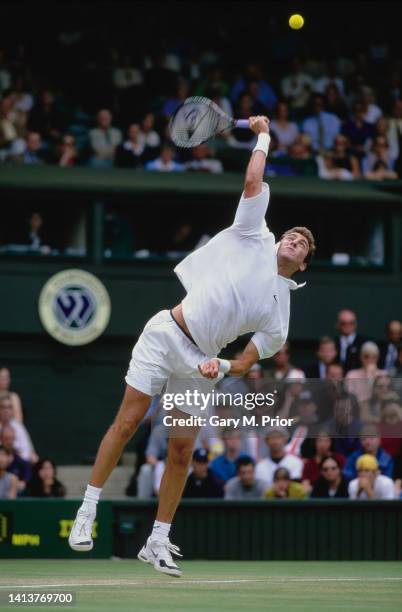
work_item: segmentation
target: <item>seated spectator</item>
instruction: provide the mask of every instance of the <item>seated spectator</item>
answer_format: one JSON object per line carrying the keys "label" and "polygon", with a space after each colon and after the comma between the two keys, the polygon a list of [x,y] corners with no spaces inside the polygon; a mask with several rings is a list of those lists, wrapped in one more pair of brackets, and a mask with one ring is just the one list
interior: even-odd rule
{"label": "seated spectator", "polygon": [[194,451],[192,462],[192,470],[187,479],[183,494],[183,498],[222,498],[224,493],[222,484],[208,466],[208,451],[202,448]]}
{"label": "seated spectator", "polygon": [[390,128],[390,123],[388,119],[384,117],[380,117],[375,125],[375,130],[374,137],[380,136],[386,140],[389,146],[389,157],[393,164],[399,156],[399,150],[398,141],[396,141],[391,137]]}
{"label": "seated spectator", "polygon": [[228,430],[223,433],[224,453],[216,457],[210,464],[210,468],[220,481],[225,483],[236,476],[237,467],[236,462],[237,458],[245,456],[241,451],[241,438],[239,432]]}
{"label": "seated spectator", "polygon": [[333,156],[331,152],[323,152],[321,155],[317,156],[318,172],[319,178],[327,180],[349,180],[349,181],[354,179],[353,174],[347,169],[338,167],[335,162]]}
{"label": "seated spectator", "polygon": [[341,122],[337,116],[325,110],[325,97],[319,94],[314,94],[312,98],[311,107],[311,114],[303,121],[302,130],[310,136],[313,150],[317,152],[319,151],[332,149],[336,135],[340,132]]}
{"label": "seated spectator", "polygon": [[315,93],[325,94],[328,90],[329,87],[335,87],[340,96],[344,96],[345,91],[344,82],[341,76],[339,76],[336,63],[332,61],[325,65],[325,73],[314,81],[314,87],[313,89]]}
{"label": "seated spectator", "polygon": [[212,158],[212,154],[207,144],[202,144],[192,149],[193,160],[185,164],[185,168],[190,171],[203,172],[205,173],[220,174],[223,172],[223,167],[221,162],[217,159]]}
{"label": "seated spectator", "polygon": [[17,489],[18,481],[16,476],[12,474],[7,471],[9,465],[11,461],[11,457],[10,452],[0,445],[0,499],[15,499],[17,495]]}
{"label": "seated spectator", "polygon": [[307,378],[318,379],[325,379],[327,372],[327,366],[335,362],[337,355],[337,351],[335,341],[328,336],[323,336],[319,341],[316,354],[317,360],[315,363],[305,368],[305,373]]}
{"label": "seated spectator", "polygon": [[143,76],[141,70],[135,66],[132,59],[128,54],[119,59],[119,62],[113,72],[113,84],[116,89],[121,90],[126,90],[133,87],[137,87],[143,84]]}
{"label": "seated spectator", "polygon": [[146,163],[145,168],[146,170],[162,172],[179,172],[184,170],[184,165],[175,161],[175,150],[170,144],[166,144],[162,146],[162,147],[160,156],[154,160]]}
{"label": "seated spectator", "polygon": [[[334,458],[342,469],[344,467],[346,460],[345,456],[338,453],[334,452],[334,442],[325,430],[321,430],[315,438],[309,441],[314,454],[306,460],[303,467],[302,480],[305,487],[314,485],[320,476],[320,469],[321,463],[325,458],[330,457]],[[308,455],[302,446],[302,454],[304,457],[308,457]]]}
{"label": "seated spectator", "polygon": [[261,498],[266,488],[265,482],[255,477],[255,461],[250,457],[245,456],[237,459],[236,463],[237,475],[226,483],[225,488],[225,499],[232,500],[239,500],[246,499]]}
{"label": "seated spectator", "polygon": [[347,137],[350,144],[350,152],[360,160],[365,156],[374,137],[374,127],[364,119],[364,109],[362,103],[356,103],[353,108],[353,112],[352,116],[344,125],[340,131]]}
{"label": "seated spectator", "polygon": [[393,370],[397,363],[398,357],[398,347],[402,340],[402,322],[398,320],[391,320],[387,322],[386,329],[386,340],[379,343],[380,353],[379,366],[388,372]]}
{"label": "seated spectator", "polygon": [[280,101],[277,105],[274,119],[270,123],[270,129],[276,136],[278,143],[278,151],[286,152],[288,147],[294,143],[299,133],[299,129],[296,123],[289,120],[289,110],[286,102]]}
{"label": "seated spectator", "polygon": [[157,149],[160,145],[160,137],[158,133],[154,130],[155,122],[155,118],[153,113],[147,112],[143,118],[140,125],[140,129],[139,140],[145,145],[143,146],[153,149]]}
{"label": "seated spectator", "polygon": [[322,459],[319,465],[319,478],[315,481],[311,495],[312,498],[346,498],[349,496],[348,491],[348,482],[342,474],[342,465],[336,456],[327,456]]}
{"label": "seated spectator", "polygon": [[42,214],[38,211],[33,211],[29,217],[27,225],[21,229],[20,235],[18,238],[18,244],[25,245],[31,251],[40,253],[43,255],[49,254],[51,250],[47,240],[46,233],[43,229],[44,221]]}
{"label": "seated spectator", "polygon": [[[251,149],[255,146],[256,140],[255,134],[250,130],[246,130],[238,128],[234,128],[228,135],[226,139],[229,145],[236,148]],[[240,96],[234,110],[237,119],[249,119],[250,116],[253,116],[253,100],[251,95],[245,90]]]}
{"label": "seated spectator", "polygon": [[300,458],[286,452],[285,448],[288,438],[288,433],[282,428],[276,428],[268,431],[266,435],[266,442],[270,452],[270,456],[260,461],[256,467],[256,478],[263,480],[267,487],[272,486],[274,472],[279,467],[284,467],[288,469],[292,480],[300,480],[302,476],[303,462]]}
{"label": "seated spectator", "polygon": [[141,166],[144,161],[145,155],[144,155],[146,147],[143,140],[140,137],[140,126],[134,123],[129,126],[127,133],[128,138],[116,149],[115,161],[114,162],[117,167],[134,168]]}
{"label": "seated spectator", "polygon": [[281,80],[281,93],[290,105],[291,109],[299,115],[307,105],[313,88],[313,79],[307,73],[303,72],[303,66],[299,58],[294,58],[291,63],[291,72]]}
{"label": "seated spectator", "polygon": [[390,154],[394,159],[400,158],[401,151],[402,133],[402,99],[396,99],[393,105],[393,109],[391,117],[389,119],[389,128],[387,136],[387,139],[390,146]]}
{"label": "seated spectator", "polygon": [[139,470],[137,484],[137,498],[142,499],[150,498],[158,493],[160,481],[164,468],[164,464],[167,454],[167,450],[168,432],[166,427],[162,424],[153,427],[145,451],[145,456],[146,460]]}
{"label": "seated spectator", "polygon": [[360,402],[360,419],[365,423],[377,423],[380,421],[381,413],[381,406],[384,399],[393,391],[391,377],[386,374],[384,375],[380,375],[376,377],[373,384],[371,396],[366,400]]}
{"label": "seated spectator", "polygon": [[290,499],[301,499],[306,497],[306,492],[302,484],[292,481],[290,475],[289,470],[283,467],[278,467],[273,474],[273,481],[272,486],[267,489],[265,493],[265,498]]}
{"label": "seated spectator", "polygon": [[33,473],[31,478],[27,484],[24,494],[25,497],[54,498],[60,498],[65,497],[66,491],[64,486],[56,477],[56,467],[54,462],[50,459],[46,458],[38,461],[33,467]]}
{"label": "seated spectator", "polygon": [[362,161],[362,169],[365,178],[369,180],[396,180],[398,176],[394,169],[395,163],[391,158],[389,152],[389,146],[387,140],[381,136],[375,136],[370,152],[366,155]]}
{"label": "seated spectator", "polygon": [[313,440],[320,430],[318,407],[311,391],[305,388],[299,395],[295,401],[293,406],[290,411],[290,415],[294,417],[294,421],[290,429],[290,439],[286,447],[287,452],[300,457],[302,446],[307,454],[302,457],[311,456],[313,450],[312,446]]}
{"label": "seated spectator", "polygon": [[357,472],[357,477],[350,482],[348,487],[349,497],[353,499],[395,499],[395,490],[393,480],[389,477],[381,474],[379,470],[379,466],[376,458],[370,454],[363,454],[358,458],[356,466]]}
{"label": "seated spectator", "polygon": [[46,163],[48,158],[48,153],[45,152],[40,134],[36,132],[31,131],[27,133],[25,140],[20,139],[14,142],[9,151],[9,159],[12,163],[27,165],[40,165]]}
{"label": "seated spectator", "polygon": [[344,391],[340,395],[336,397],[333,408],[333,416],[325,422],[322,426],[334,440],[334,451],[346,456],[355,451],[361,450],[361,445],[359,436],[362,426],[362,424],[358,417],[359,407],[355,396]]}
{"label": "seated spectator", "polygon": [[0,161],[6,159],[12,145],[19,140],[22,135],[23,128],[20,115],[15,108],[16,100],[16,96],[12,90],[6,90],[0,102]]}
{"label": "seated spectator", "polygon": [[0,444],[8,451],[10,458],[10,462],[7,468],[7,471],[15,475],[18,480],[18,491],[24,490],[27,483],[31,476],[32,470],[31,464],[27,461],[23,459],[19,455],[15,448],[16,440],[16,433],[12,426],[8,425],[3,427],[0,436]]}
{"label": "seated spectator", "polygon": [[241,94],[246,90],[249,83],[252,82],[256,82],[258,86],[258,92],[257,99],[264,107],[270,109],[274,107],[277,101],[276,95],[272,87],[263,77],[261,65],[254,63],[250,63],[245,68],[244,76],[240,77],[235,83],[231,92],[231,98],[233,103],[236,104]]}
{"label": "seated spectator", "polygon": [[345,121],[349,116],[349,110],[345,102],[341,96],[338,88],[336,84],[332,83],[325,89],[325,105],[327,112],[331,113],[337,116],[341,121]]}
{"label": "seated spectator", "polygon": [[0,392],[0,433],[5,426],[10,426],[14,429],[16,436],[15,445],[15,449],[23,459],[32,463],[36,462],[38,458],[33,447],[29,434],[24,425],[13,418],[13,409],[11,399],[8,392]]}
{"label": "seated spectator", "polygon": [[267,171],[275,172],[276,175],[287,176],[317,176],[317,164],[312,152],[311,141],[311,137],[307,134],[299,134],[292,145],[289,146],[287,154],[271,159],[267,167]]}
{"label": "seated spectator", "polygon": [[402,458],[402,406],[401,401],[397,394],[391,393],[382,400],[381,407],[381,418],[378,426],[379,428],[379,434],[381,437],[381,446],[393,459]]}
{"label": "seated spectator", "polygon": [[295,366],[291,363],[290,358],[290,346],[289,342],[285,342],[285,343],[278,352],[274,354],[272,358],[273,364],[267,369],[266,374],[266,378],[276,380],[281,380],[285,379],[289,377],[289,373],[295,369]]}
{"label": "seated spectator", "polygon": [[386,476],[392,477],[393,469],[394,465],[392,457],[380,446],[381,442],[378,429],[374,424],[363,426],[361,433],[361,443],[362,449],[354,452],[348,457],[343,471],[346,478],[349,480],[356,478],[357,472],[357,461],[361,455],[365,454],[372,455],[377,461],[381,473]]}
{"label": "seated spectator", "polygon": [[10,370],[6,367],[0,367],[0,393],[4,391],[9,393],[13,409],[13,418],[17,421],[22,423],[24,419],[23,418],[23,412],[22,407],[21,400],[19,396],[16,392],[10,390],[11,382],[11,377]]}
{"label": "seated spectator", "polygon": [[63,167],[71,167],[77,165],[78,159],[78,154],[77,149],[75,143],[75,138],[70,134],[63,135],[60,143],[56,146],[55,157],[55,162],[58,166]]}
{"label": "seated spectator", "polygon": [[361,346],[360,353],[361,367],[356,369],[351,370],[346,374],[345,381],[347,390],[356,396],[359,403],[367,400],[371,397],[375,377],[387,375],[385,371],[378,368],[378,362],[380,353],[378,345],[371,341],[367,341]]}
{"label": "seated spectator", "polygon": [[351,174],[353,178],[360,178],[360,168],[359,161],[357,157],[349,153],[349,143],[347,137],[342,134],[338,134],[335,139],[333,148],[331,152],[331,157],[335,168],[347,170]]}
{"label": "seated spectator", "polygon": [[101,109],[97,115],[97,127],[91,130],[89,134],[90,145],[92,156],[89,163],[94,167],[112,167],[116,150],[122,140],[122,135],[120,130],[112,126],[112,113],[106,109]]}
{"label": "seated spectator", "polygon": [[379,106],[375,104],[374,92],[370,87],[364,86],[366,87],[362,87],[361,92],[360,101],[363,107],[364,121],[373,125],[379,120],[382,115],[382,111]]}
{"label": "seated spectator", "polygon": [[28,121],[28,126],[29,130],[40,134],[41,138],[45,143],[52,144],[56,143],[60,139],[65,127],[65,119],[62,113],[58,110],[53,93],[50,90],[46,89],[40,93],[39,97],[30,113]]}

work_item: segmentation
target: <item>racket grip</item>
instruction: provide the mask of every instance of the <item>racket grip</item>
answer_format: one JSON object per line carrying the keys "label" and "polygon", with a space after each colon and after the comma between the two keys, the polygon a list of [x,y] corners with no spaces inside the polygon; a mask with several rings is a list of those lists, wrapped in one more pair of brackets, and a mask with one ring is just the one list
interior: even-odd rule
{"label": "racket grip", "polygon": [[235,124],[237,128],[245,129],[249,129],[249,120],[247,119],[238,119],[240,120],[235,120]]}

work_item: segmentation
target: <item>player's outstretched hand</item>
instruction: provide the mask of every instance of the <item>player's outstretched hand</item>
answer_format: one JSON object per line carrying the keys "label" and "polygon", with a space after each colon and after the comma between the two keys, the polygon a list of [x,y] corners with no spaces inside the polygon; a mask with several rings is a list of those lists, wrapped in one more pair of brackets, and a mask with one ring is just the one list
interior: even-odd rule
{"label": "player's outstretched hand", "polygon": [[265,116],[254,116],[249,118],[249,126],[252,131],[258,135],[258,134],[263,133],[269,133],[269,119]]}
{"label": "player's outstretched hand", "polygon": [[200,373],[206,378],[213,379],[217,377],[219,373],[219,360],[215,358],[209,360],[204,362],[198,366]]}

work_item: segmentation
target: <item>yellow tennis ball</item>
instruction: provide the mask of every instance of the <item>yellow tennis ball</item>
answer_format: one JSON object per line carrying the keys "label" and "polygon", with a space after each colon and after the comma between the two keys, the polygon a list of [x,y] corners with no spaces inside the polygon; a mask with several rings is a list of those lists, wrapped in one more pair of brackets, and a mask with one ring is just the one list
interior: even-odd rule
{"label": "yellow tennis ball", "polygon": [[292,29],[297,30],[302,28],[304,24],[304,19],[302,15],[298,14],[293,14],[289,19],[289,25]]}

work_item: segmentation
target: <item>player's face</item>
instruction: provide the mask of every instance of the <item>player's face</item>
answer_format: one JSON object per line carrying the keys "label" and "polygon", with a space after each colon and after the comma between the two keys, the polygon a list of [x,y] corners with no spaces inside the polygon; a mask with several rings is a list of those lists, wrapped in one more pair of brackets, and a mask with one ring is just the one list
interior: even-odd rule
{"label": "player's face", "polygon": [[306,269],[306,265],[304,261],[308,254],[309,250],[309,244],[307,238],[298,232],[293,232],[285,235],[281,240],[280,246],[277,253],[282,257],[298,265],[298,269],[302,271]]}

